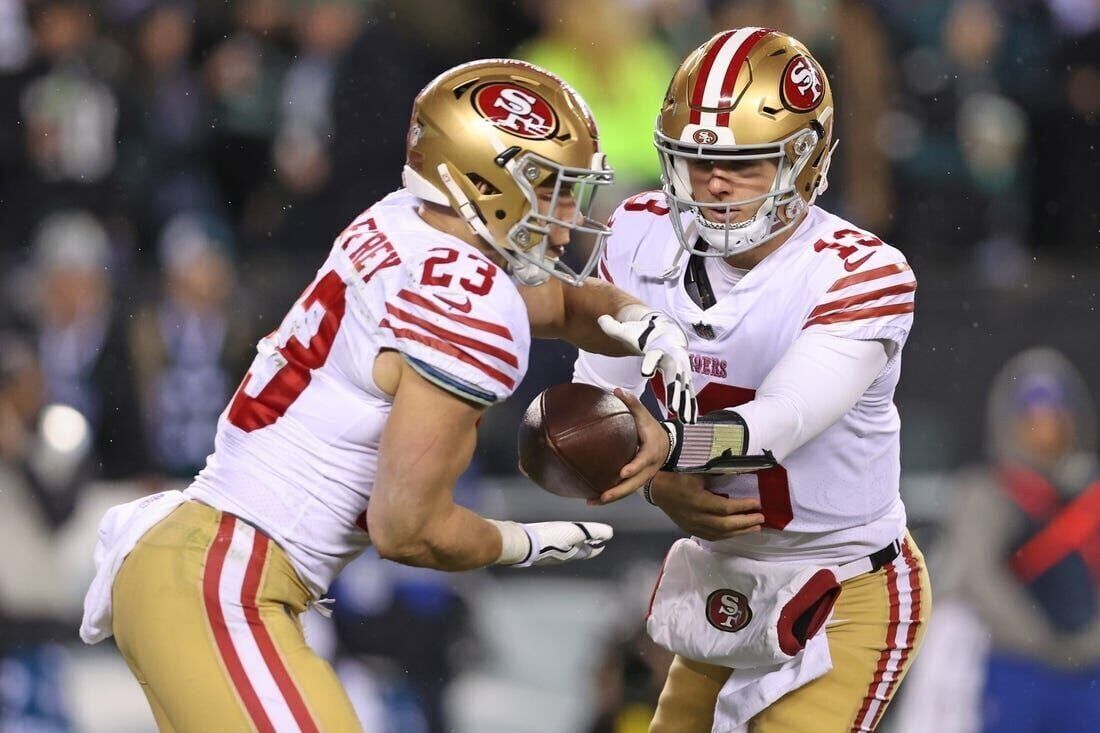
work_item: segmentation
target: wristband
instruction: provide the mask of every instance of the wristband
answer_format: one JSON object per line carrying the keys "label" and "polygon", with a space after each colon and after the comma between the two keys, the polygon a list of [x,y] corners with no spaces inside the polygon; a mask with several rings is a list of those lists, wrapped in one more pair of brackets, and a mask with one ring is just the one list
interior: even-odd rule
{"label": "wristband", "polygon": [[496,527],[500,534],[502,547],[501,554],[494,563],[498,565],[514,565],[522,563],[529,559],[533,548],[533,543],[527,532],[520,523],[509,521],[502,521],[486,518],[486,521]]}
{"label": "wristband", "polygon": [[676,444],[662,470],[687,473],[737,473],[758,470],[776,465],[773,454],[766,450],[760,455],[746,455],[749,439],[749,429],[743,418],[733,410],[723,410],[703,416],[698,423],[685,425],[677,421],[667,421],[662,423],[671,434],[675,432]]}

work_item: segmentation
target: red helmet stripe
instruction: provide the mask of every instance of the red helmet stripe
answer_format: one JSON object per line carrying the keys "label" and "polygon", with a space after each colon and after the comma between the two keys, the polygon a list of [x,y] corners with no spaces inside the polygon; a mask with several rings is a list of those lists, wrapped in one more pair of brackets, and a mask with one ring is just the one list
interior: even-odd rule
{"label": "red helmet stripe", "polygon": [[[746,38],[736,52],[725,72],[720,94],[719,107],[728,108],[732,103],[732,93],[741,68],[750,52],[760,39],[772,32],[771,29],[758,29]],[[721,127],[728,126],[730,115],[728,111],[718,114],[716,124]]]}
{"label": "red helmet stripe", "polygon": [[710,46],[705,55],[697,76],[691,99],[690,110],[690,122],[695,125],[700,123],[700,111],[707,80],[715,60],[725,43],[735,34],[737,30],[731,30],[718,35]]}

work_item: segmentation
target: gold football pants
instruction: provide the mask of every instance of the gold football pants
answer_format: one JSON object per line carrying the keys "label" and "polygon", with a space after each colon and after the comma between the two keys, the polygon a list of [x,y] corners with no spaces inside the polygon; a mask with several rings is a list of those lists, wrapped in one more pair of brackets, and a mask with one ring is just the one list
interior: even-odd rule
{"label": "gold football pants", "polygon": [[299,618],[311,596],[279,546],[244,521],[191,500],[153,527],[124,561],[113,587],[113,630],[119,648],[146,695],[160,730],[176,733],[319,731],[358,731],[362,730],[351,704],[330,665],[315,654],[305,642]]}
{"label": "gold football pants", "polygon": [[[821,677],[787,694],[750,720],[748,733],[861,733],[874,730],[919,649],[931,607],[930,587],[923,556],[908,534],[898,557],[882,569],[845,581],[826,629],[833,669]],[[716,699],[729,674],[729,669],[676,657],[672,664],[649,733],[711,733]]]}

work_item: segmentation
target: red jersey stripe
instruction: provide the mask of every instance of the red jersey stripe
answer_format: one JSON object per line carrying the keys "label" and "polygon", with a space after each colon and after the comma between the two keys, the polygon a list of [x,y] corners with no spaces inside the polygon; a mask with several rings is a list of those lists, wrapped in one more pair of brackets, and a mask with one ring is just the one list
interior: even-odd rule
{"label": "red jersey stripe", "polygon": [[[735,84],[741,68],[744,64],[748,55],[760,39],[773,32],[769,29],[759,29],[748,36],[738,49],[726,70],[721,89],[718,107],[727,108],[732,105],[732,96]],[[726,111],[718,114],[716,121],[717,126],[721,127],[728,126],[730,122],[730,113]]]}
{"label": "red jersey stripe", "polygon": [[204,604],[216,644],[232,683],[241,699],[252,722],[261,733],[275,733],[275,729],[260,701],[253,686],[246,673],[231,638],[221,606],[220,583],[223,567],[234,533],[236,518],[232,515],[223,513],[217,533],[208,551],[202,580]]}
{"label": "red jersey stripe", "polygon": [[809,317],[813,318],[822,314],[847,308],[889,296],[914,292],[917,288],[916,280],[910,282],[879,289],[822,304],[818,306],[811,312]]}
{"label": "red jersey stripe", "polygon": [[417,326],[446,341],[482,352],[518,369],[519,364],[514,354],[497,347],[482,342],[464,335],[450,331],[435,325],[428,321],[391,305],[387,303],[386,308],[388,314],[397,319]]}
{"label": "red jersey stripe", "polygon": [[599,261],[600,272],[604,280],[610,283],[614,284],[614,281],[609,271],[603,258],[602,257]]}
{"label": "red jersey stripe", "polygon": [[448,311],[424,297],[416,293],[403,289],[398,292],[398,297],[409,302],[445,316],[459,323],[495,334],[509,340],[514,340],[510,331],[505,327],[497,323],[482,320]]}
{"label": "red jersey stripe", "polygon": [[706,52],[698,73],[692,95],[690,106],[690,124],[699,124],[701,120],[701,108],[704,93],[708,78],[715,60],[722,48],[737,31],[731,30],[722,34],[714,41]]}
{"label": "red jersey stripe", "polygon": [[254,534],[253,545],[243,581],[240,600],[244,615],[264,661],[284,698],[302,733],[319,733],[319,729],[308,709],[302,696],[292,679],[260,615],[256,600],[267,557],[269,539],[264,533],[257,529]]}
{"label": "red jersey stripe", "polygon": [[905,303],[836,312],[814,318],[807,321],[803,329],[816,325],[853,321],[914,312],[915,304],[911,301]]}
{"label": "red jersey stripe", "polygon": [[397,337],[415,341],[455,358],[479,370],[511,390],[515,385],[515,380],[502,372],[480,361],[466,352],[447,342],[413,330],[395,327],[386,320],[383,320],[380,325],[391,330]]}
{"label": "red jersey stripe", "polygon": [[894,263],[896,264],[887,265],[839,279],[831,286],[827,292],[834,292],[849,287],[849,286],[885,277],[907,271],[911,269],[907,263]]}

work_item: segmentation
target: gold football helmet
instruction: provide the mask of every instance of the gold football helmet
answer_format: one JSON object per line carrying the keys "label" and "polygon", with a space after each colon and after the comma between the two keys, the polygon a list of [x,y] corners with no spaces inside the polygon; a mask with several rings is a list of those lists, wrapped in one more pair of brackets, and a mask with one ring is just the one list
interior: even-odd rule
{"label": "gold football helmet", "polygon": [[[725,257],[750,250],[792,228],[827,185],[827,173],[832,153],[833,102],[828,80],[809,50],[793,37],[774,30],[748,27],[721,32],[692,52],[676,72],[670,84],[656,123],[655,141],[663,171],[663,188],[672,211],[671,219],[682,247],[690,254]],[[715,203],[698,202],[693,196],[688,169],[689,160],[717,160],[771,159],[779,166],[769,193],[742,201]],[[714,222],[702,216],[702,209],[729,210],[758,204],[755,215],[747,221],[731,224]],[[692,212],[691,223],[685,228],[681,214]]]}
{"label": "gold football helmet", "polygon": [[[597,127],[584,100],[561,79],[533,65],[512,59],[490,59],[463,64],[442,74],[421,91],[414,103],[408,139],[404,182],[408,190],[420,199],[449,207],[459,214],[475,233],[505,258],[517,279],[526,284],[540,284],[552,276],[578,286],[593,269],[610,229],[588,216],[596,188],[612,183],[613,173],[599,148]],[[575,271],[550,251],[550,226],[559,226],[594,238],[587,261]],[[556,218],[560,201],[571,194],[577,204],[570,219]],[[540,212],[536,188],[547,188],[553,192],[544,214]]]}

